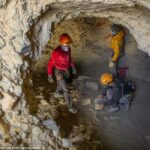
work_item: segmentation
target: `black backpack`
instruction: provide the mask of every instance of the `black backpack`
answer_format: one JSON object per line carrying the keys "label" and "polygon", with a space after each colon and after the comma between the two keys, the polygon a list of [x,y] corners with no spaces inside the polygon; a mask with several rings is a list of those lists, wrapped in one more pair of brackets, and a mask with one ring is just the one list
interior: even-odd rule
{"label": "black backpack", "polygon": [[118,81],[120,84],[122,91],[122,95],[119,101],[119,103],[122,107],[123,105],[127,111],[128,111],[130,107],[134,97],[135,89],[136,91],[135,84],[133,82],[125,79],[118,79]]}

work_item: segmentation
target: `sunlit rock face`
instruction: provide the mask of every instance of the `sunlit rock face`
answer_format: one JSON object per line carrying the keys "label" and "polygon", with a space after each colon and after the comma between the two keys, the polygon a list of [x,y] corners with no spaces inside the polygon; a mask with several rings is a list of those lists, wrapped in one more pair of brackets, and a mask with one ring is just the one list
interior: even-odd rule
{"label": "sunlit rock face", "polygon": [[[68,19],[82,17],[86,17],[90,18],[94,17],[101,18],[107,18],[111,22],[120,24],[127,28],[133,36],[138,44],[138,48],[143,51],[150,55],[150,43],[149,45],[150,37],[150,4],[149,0],[131,0],[133,1],[125,0],[71,0],[38,0],[34,1],[20,0],[21,1],[13,0],[0,0],[0,97],[2,109],[5,113],[6,117],[5,118],[8,122],[13,124],[13,113],[11,118],[9,115],[10,110],[13,109],[11,113],[17,110],[17,115],[20,116],[19,113],[20,111],[24,111],[24,116],[28,115],[27,105],[20,101],[26,99],[25,92],[26,89],[22,87],[26,84],[30,87],[32,87],[32,83],[30,74],[30,70],[32,66],[32,62],[39,59],[42,53],[42,51],[51,37],[51,32],[53,34],[54,26],[58,23]],[[21,51],[24,47],[28,47],[28,53],[26,57],[22,56],[22,51]],[[16,128],[17,132],[21,132],[22,128],[20,124],[14,128]],[[40,133],[42,131],[38,128],[34,130],[39,130]],[[9,99],[8,103],[5,102],[6,99]],[[37,131],[33,131],[34,134]],[[20,136],[24,136],[25,133]],[[21,109],[23,107],[26,109]]]}

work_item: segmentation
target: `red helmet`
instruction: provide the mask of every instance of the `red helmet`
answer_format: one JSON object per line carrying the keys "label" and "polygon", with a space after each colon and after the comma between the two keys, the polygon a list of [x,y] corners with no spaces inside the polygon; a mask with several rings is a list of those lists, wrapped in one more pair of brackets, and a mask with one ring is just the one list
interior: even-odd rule
{"label": "red helmet", "polygon": [[63,33],[60,37],[59,42],[60,40],[60,44],[68,44],[72,42],[70,41],[72,41],[70,36],[66,33]]}

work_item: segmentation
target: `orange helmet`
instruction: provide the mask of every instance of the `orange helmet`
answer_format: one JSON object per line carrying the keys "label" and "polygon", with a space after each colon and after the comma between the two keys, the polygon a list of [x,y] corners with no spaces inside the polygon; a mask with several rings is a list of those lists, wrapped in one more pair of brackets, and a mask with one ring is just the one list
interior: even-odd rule
{"label": "orange helmet", "polygon": [[72,41],[70,36],[66,33],[63,33],[60,37],[59,42],[60,40],[60,44],[62,44],[63,45],[64,44],[68,44],[72,42],[70,41]]}
{"label": "orange helmet", "polygon": [[113,81],[113,77],[112,74],[108,73],[104,73],[100,78],[100,83],[104,85],[108,85],[107,84],[112,82]]}

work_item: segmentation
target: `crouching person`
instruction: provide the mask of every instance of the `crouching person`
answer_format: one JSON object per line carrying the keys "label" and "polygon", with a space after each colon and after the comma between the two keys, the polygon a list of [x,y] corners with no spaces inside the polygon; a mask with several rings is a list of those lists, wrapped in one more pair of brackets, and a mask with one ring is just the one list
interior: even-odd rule
{"label": "crouching person", "polygon": [[118,81],[118,80],[114,79],[112,74],[108,73],[104,73],[100,78],[100,83],[103,87],[104,90],[103,91],[102,95],[99,95],[95,100],[95,108],[96,110],[100,110],[104,108],[105,106],[106,111],[109,112],[114,112],[119,110],[119,101],[122,95],[122,90],[120,85]]}
{"label": "crouching person", "polygon": [[53,51],[51,55],[50,59],[48,63],[48,80],[51,84],[52,83],[54,82],[53,77],[53,75],[55,75],[57,82],[57,86],[56,91],[54,94],[55,97],[59,97],[61,96],[61,92],[63,92],[68,108],[71,113],[77,113],[77,111],[73,106],[72,99],[69,93],[67,86],[66,81],[70,76],[70,69],[71,67],[72,74],[76,74],[76,70],[71,58],[71,50],[69,46],[69,45],[71,42],[71,37],[66,33],[65,33],[61,35],[59,40],[60,42],[60,46],[59,46],[55,49]]}

